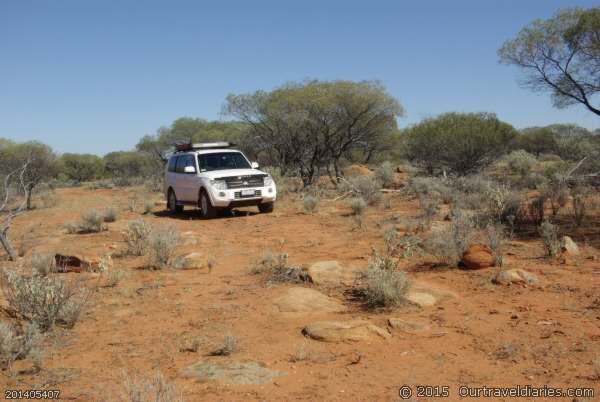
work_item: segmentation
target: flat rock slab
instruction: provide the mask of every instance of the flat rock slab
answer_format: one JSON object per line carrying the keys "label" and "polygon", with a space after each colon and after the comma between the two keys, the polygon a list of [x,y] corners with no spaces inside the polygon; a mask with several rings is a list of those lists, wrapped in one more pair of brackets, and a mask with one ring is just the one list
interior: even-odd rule
{"label": "flat rock slab", "polygon": [[509,269],[498,272],[492,279],[492,282],[496,284],[506,285],[511,284],[537,284],[539,281],[537,277],[533,274],[521,269]]}
{"label": "flat rock slab", "polygon": [[443,301],[457,297],[455,293],[437,286],[424,282],[418,281],[414,281],[405,296],[406,300],[421,307],[426,307],[435,305]]}
{"label": "flat rock slab", "polygon": [[415,321],[409,321],[404,319],[398,318],[389,318],[388,323],[391,328],[410,334],[421,334],[425,333],[430,332],[431,328],[428,324]]}
{"label": "flat rock slab", "polygon": [[305,327],[302,331],[304,335],[316,340],[327,342],[352,342],[363,341],[380,338],[381,339],[389,339],[391,336],[389,332],[364,320],[354,320],[345,322],[337,321],[321,321],[315,322]]}
{"label": "flat rock slab", "polygon": [[317,285],[334,287],[337,286],[348,286],[353,284],[356,278],[357,270],[352,268],[342,266],[338,261],[320,261],[312,264],[307,270],[309,276],[312,282]]}
{"label": "flat rock slab", "polygon": [[342,312],[346,310],[346,307],[336,300],[316,290],[302,287],[294,287],[286,290],[284,294],[275,300],[274,304],[280,312],[301,313],[334,312]]}
{"label": "flat rock slab", "polygon": [[284,372],[267,369],[263,363],[251,361],[234,362],[210,362],[206,361],[196,363],[182,370],[181,375],[185,378],[192,378],[204,381],[216,381],[225,384],[239,385],[248,384],[262,384],[271,383],[274,378],[287,374]]}

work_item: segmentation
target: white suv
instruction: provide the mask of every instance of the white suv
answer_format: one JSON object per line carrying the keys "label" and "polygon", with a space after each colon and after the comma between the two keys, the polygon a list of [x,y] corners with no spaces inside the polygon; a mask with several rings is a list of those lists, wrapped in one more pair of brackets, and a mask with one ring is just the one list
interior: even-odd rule
{"label": "white suv", "polygon": [[199,207],[203,217],[215,217],[219,211],[226,210],[237,207],[256,205],[261,213],[269,213],[273,211],[276,198],[276,186],[271,176],[263,171],[258,170],[258,164],[254,162],[250,163],[244,154],[238,150],[232,149],[230,144],[225,142],[215,142],[217,143],[183,144],[176,145],[176,150],[169,158],[165,176],[165,193],[167,200],[167,208],[173,212],[182,212],[184,205],[191,205]]}

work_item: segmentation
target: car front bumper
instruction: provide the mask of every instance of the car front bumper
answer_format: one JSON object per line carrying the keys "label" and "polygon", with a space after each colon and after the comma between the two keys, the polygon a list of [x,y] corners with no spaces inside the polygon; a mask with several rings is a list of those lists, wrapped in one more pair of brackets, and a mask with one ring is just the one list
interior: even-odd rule
{"label": "car front bumper", "polygon": [[270,203],[276,201],[276,188],[274,184],[270,186],[238,189],[231,189],[221,190],[211,189],[211,200],[214,207],[236,207],[258,205],[264,203]]}

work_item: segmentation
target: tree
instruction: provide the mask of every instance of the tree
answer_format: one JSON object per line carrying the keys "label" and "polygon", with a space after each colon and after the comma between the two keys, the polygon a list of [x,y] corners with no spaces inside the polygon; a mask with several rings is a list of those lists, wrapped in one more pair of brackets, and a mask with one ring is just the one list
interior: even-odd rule
{"label": "tree", "polygon": [[57,168],[58,172],[64,174],[68,179],[80,182],[93,180],[102,176],[104,169],[103,160],[96,155],[88,154],[83,154],[65,153],[58,159]]}
{"label": "tree", "polygon": [[405,130],[404,135],[406,157],[411,161],[422,166],[431,174],[438,170],[463,175],[475,172],[492,162],[505,153],[516,134],[516,130],[510,125],[499,120],[493,113],[446,113],[434,118],[427,119]]}
{"label": "tree", "polygon": [[136,151],[117,151],[106,154],[103,158],[103,162],[105,169],[107,175],[112,178],[124,178],[145,177],[151,175],[153,172],[153,162],[149,155]]}
{"label": "tree", "polygon": [[515,139],[515,143],[513,147],[516,150],[521,149],[526,151],[539,157],[542,154],[558,154],[558,144],[556,135],[554,131],[547,127],[531,127],[521,130],[520,134]]}
{"label": "tree", "polygon": [[600,108],[593,101],[600,89],[600,8],[582,9],[576,8],[561,10],[548,20],[537,20],[522,29],[515,39],[505,42],[498,52],[500,61],[505,64],[519,66],[525,73],[523,85],[537,91],[550,91],[554,105],[560,109],[576,104],[582,104],[596,115],[600,115]]}
{"label": "tree", "polygon": [[[28,192],[29,187],[26,181],[29,161],[25,161],[22,165],[11,171],[2,175],[2,179],[0,183],[0,243],[7,253],[11,261],[16,261],[17,255],[11,244],[8,233],[10,229],[13,219],[24,212],[27,208],[27,204],[29,199]],[[20,202],[17,198],[20,191],[24,196]]]}
{"label": "tree", "polygon": [[27,163],[27,167],[24,180],[26,184],[26,205],[27,209],[31,209],[31,200],[35,187],[42,182],[54,176],[56,172],[56,156],[49,146],[36,141],[32,141],[24,143],[10,144],[0,148],[0,173],[5,175],[17,169]]}
{"label": "tree", "polygon": [[248,125],[248,133],[244,138],[248,148],[252,148],[256,155],[267,163],[280,167],[283,173],[290,172],[298,173],[306,186],[310,185],[322,169],[326,170],[335,183],[341,175],[339,163],[344,158],[350,158],[358,149],[367,160],[384,144],[389,145],[391,135],[397,131],[396,118],[404,114],[403,108],[378,82],[326,81],[313,80],[301,83],[289,83],[270,92],[258,91],[254,93],[228,96],[224,112],[237,118]]}

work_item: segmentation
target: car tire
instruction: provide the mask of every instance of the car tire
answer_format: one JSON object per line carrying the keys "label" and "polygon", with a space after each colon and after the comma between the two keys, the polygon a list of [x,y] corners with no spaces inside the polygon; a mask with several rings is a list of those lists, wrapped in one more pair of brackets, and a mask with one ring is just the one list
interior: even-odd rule
{"label": "car tire", "polygon": [[273,212],[274,208],[274,203],[272,202],[268,203],[262,203],[258,205],[258,210],[259,208],[260,213],[269,213]]}
{"label": "car tire", "polygon": [[217,213],[217,209],[213,206],[209,197],[205,190],[201,190],[199,198],[198,205],[201,211],[201,216],[204,218],[212,218],[216,217]]}
{"label": "car tire", "polygon": [[183,205],[177,205],[177,198],[175,193],[171,188],[168,193],[167,202],[167,207],[170,212],[174,214],[183,212]]}

